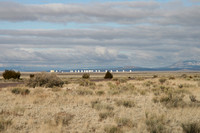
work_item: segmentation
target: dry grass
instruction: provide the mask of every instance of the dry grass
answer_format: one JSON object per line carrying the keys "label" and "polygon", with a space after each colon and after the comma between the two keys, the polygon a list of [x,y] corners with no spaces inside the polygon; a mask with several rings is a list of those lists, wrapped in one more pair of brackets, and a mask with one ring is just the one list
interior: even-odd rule
{"label": "dry grass", "polygon": [[[127,73],[123,74],[114,74],[115,79],[109,80],[103,80],[104,74],[95,75],[93,74],[90,75],[90,80],[83,81],[81,78],[82,74],[74,76],[72,75],[58,75],[63,81],[67,81],[62,87],[46,88],[42,87],[30,88],[22,86],[16,87],[0,88],[0,132],[6,132],[10,133],[17,132],[22,133],[26,132],[41,133],[57,132],[59,133],[66,132],[89,133],[87,132],[106,133],[122,133],[141,132],[146,133],[151,132],[155,133],[168,132],[182,133],[199,132],[200,108],[200,73],[172,73],[151,73],[134,73],[131,75]],[[24,92],[26,88],[31,92],[27,95],[21,95],[21,91]],[[102,79],[102,81],[94,81],[94,80]],[[164,81],[160,81],[160,79],[167,79]]]}

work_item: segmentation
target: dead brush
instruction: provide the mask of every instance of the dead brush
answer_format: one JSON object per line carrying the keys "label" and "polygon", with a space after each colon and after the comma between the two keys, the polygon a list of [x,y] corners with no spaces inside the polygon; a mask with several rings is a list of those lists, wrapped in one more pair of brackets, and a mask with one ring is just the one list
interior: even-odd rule
{"label": "dead brush", "polygon": [[132,92],[136,91],[136,88],[133,84],[129,83],[117,85],[110,83],[112,84],[107,85],[109,86],[109,90],[108,93],[112,95],[120,94],[128,92],[132,93]]}
{"label": "dead brush", "polygon": [[166,133],[167,131],[167,126],[166,128],[167,122],[164,116],[164,115],[151,114],[147,113],[146,114],[146,118],[145,122],[147,126],[147,130],[151,133]]}
{"label": "dead brush", "polygon": [[29,89],[19,88],[14,88],[10,91],[14,94],[28,95],[30,92],[30,90]]}
{"label": "dead brush", "polygon": [[114,117],[114,115],[115,115],[113,111],[107,111],[109,110],[105,111],[99,113],[99,116],[100,120],[99,118],[100,121],[104,119],[107,119],[109,117]]}
{"label": "dead brush", "polygon": [[134,107],[135,106],[135,102],[131,100],[117,100],[116,103],[117,106],[123,106],[129,108]]}
{"label": "dead brush", "polygon": [[69,123],[73,118],[75,116],[69,113],[63,112],[58,112],[60,113],[56,113],[54,116],[54,118],[56,125],[62,124],[63,125],[69,125]]}
{"label": "dead brush", "polygon": [[135,125],[131,119],[126,117],[122,117],[120,118],[116,118],[115,120],[119,128],[120,127],[127,127],[131,128],[135,126]]}
{"label": "dead brush", "polygon": [[82,79],[81,81],[80,79],[79,85],[82,86],[95,86],[95,83],[87,79]]}
{"label": "dead brush", "polygon": [[0,132],[4,132],[12,123],[12,120],[7,120],[1,116],[0,117]]}
{"label": "dead brush", "polygon": [[110,105],[101,103],[101,101],[97,100],[95,100],[91,102],[91,104],[92,108],[93,108],[99,111],[100,110],[108,110],[109,111],[114,110],[114,107]]}
{"label": "dead brush", "polygon": [[84,95],[82,96],[87,95],[93,95],[93,91],[87,88],[80,88],[76,90],[76,93],[79,95]]}
{"label": "dead brush", "polygon": [[188,123],[182,123],[181,126],[183,130],[184,133],[200,133],[200,126],[199,122],[192,122]]}
{"label": "dead brush", "polygon": [[49,88],[56,87],[62,87],[64,83],[61,79],[54,74],[51,74],[43,72],[41,73],[35,74],[34,77],[30,78],[27,82],[26,84],[27,86],[35,88],[36,87],[44,87],[48,88],[49,86]]}
{"label": "dead brush", "polygon": [[109,125],[104,128],[105,133],[124,133],[122,129],[114,125]]}
{"label": "dead brush", "polygon": [[164,94],[166,95],[161,96],[159,101],[167,107],[169,108],[174,107],[183,107],[187,104],[183,101],[184,95],[180,95],[172,93],[167,94],[169,95]]}

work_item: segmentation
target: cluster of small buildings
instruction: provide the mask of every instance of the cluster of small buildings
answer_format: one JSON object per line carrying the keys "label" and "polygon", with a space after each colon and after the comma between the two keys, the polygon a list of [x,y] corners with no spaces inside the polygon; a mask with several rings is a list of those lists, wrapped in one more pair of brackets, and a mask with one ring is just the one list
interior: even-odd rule
{"label": "cluster of small buildings", "polygon": [[[122,71],[116,70],[71,70],[68,72],[73,73],[97,73],[110,71],[111,72],[117,72],[115,73],[120,72],[132,72],[132,70],[127,71],[123,70]],[[55,70],[50,70],[50,72],[59,72],[63,73],[63,71]]]}

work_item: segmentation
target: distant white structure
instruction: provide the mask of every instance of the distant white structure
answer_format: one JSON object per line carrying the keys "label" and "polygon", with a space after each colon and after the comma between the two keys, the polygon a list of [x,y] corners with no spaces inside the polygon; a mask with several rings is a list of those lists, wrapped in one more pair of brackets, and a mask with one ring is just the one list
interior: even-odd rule
{"label": "distant white structure", "polygon": [[111,69],[110,72],[113,72]]}
{"label": "distant white structure", "polygon": [[125,72],[125,70],[121,71],[124,72]]}
{"label": "distant white structure", "polygon": [[129,71],[132,72],[132,70]]}
{"label": "distant white structure", "polygon": [[71,73],[73,73],[73,70],[70,70]]}
{"label": "distant white structure", "polygon": [[81,70],[81,74],[82,73],[85,71]]}
{"label": "distant white structure", "polygon": [[89,73],[94,72],[94,70],[89,70],[88,69]]}
{"label": "distant white structure", "polygon": [[107,72],[107,70],[104,71]]}
{"label": "distant white structure", "polygon": [[118,70],[115,71],[118,72]]}
{"label": "distant white structure", "polygon": [[80,71],[81,70],[76,71],[79,73]]}
{"label": "distant white structure", "polygon": [[100,70],[97,71],[100,72]]}
{"label": "distant white structure", "polygon": [[55,72],[55,70],[50,70],[51,73]]}

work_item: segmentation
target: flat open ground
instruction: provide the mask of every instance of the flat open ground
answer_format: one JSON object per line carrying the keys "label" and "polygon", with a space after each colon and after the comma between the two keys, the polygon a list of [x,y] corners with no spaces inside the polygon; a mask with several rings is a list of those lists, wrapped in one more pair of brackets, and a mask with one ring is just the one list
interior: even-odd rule
{"label": "flat open ground", "polygon": [[[28,87],[24,84],[29,78],[29,73],[22,73],[22,80],[18,81],[4,81],[1,77],[0,85],[8,83],[20,83],[20,85],[0,88],[0,132],[6,132],[11,133],[16,132],[23,133],[27,132],[40,133],[63,133],[67,132],[72,133],[86,133],[90,132],[103,133],[144,133],[153,132],[157,133],[162,132],[177,133],[181,133],[189,129],[189,125],[195,124],[195,129],[200,130],[200,101],[200,72],[134,72],[132,73],[114,73],[114,79],[110,80],[104,80],[103,78],[105,73],[91,73],[90,84],[86,86],[82,86],[79,82],[83,82],[81,78],[82,74],[80,73],[59,73],[58,76],[66,83],[63,87],[47,88],[40,87],[32,88]],[[29,89],[30,93],[27,95],[16,94],[12,93],[12,90],[17,88],[24,89]]]}

